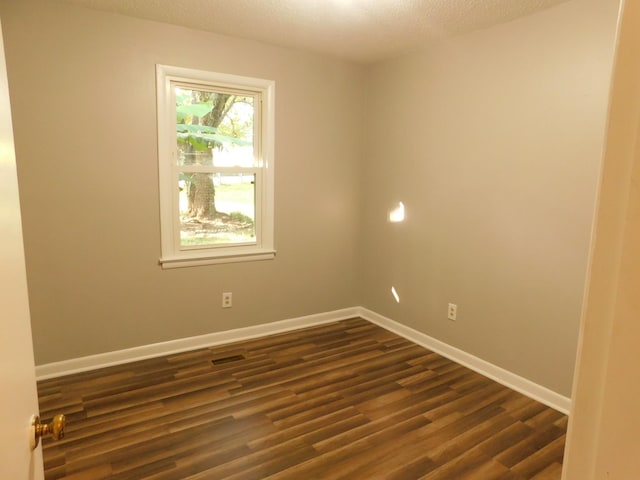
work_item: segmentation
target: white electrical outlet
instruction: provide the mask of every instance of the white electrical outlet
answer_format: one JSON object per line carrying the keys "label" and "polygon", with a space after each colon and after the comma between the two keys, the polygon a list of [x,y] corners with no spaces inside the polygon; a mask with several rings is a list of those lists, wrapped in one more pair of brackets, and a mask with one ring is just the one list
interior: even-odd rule
{"label": "white electrical outlet", "polygon": [[448,319],[454,321],[456,320],[457,316],[457,305],[449,302],[448,307]]}
{"label": "white electrical outlet", "polygon": [[232,292],[223,292],[222,295],[222,308],[231,308],[232,306]]}

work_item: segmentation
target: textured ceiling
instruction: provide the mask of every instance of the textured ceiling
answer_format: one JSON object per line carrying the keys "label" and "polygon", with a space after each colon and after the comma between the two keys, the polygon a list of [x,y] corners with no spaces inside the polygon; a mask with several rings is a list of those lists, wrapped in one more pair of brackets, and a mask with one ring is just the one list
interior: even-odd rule
{"label": "textured ceiling", "polygon": [[398,55],[426,44],[434,39],[467,32],[518,18],[563,2],[568,0],[63,0],[69,3],[121,14],[280,45],[305,49],[364,63],[368,63]]}

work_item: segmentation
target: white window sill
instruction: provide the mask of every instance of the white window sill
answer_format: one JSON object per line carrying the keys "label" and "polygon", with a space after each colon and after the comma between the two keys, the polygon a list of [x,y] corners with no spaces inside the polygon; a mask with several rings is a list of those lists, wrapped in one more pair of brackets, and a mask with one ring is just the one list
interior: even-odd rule
{"label": "white window sill", "polygon": [[272,260],[275,256],[275,250],[258,250],[258,251],[239,253],[231,253],[214,255],[210,253],[200,254],[193,254],[169,257],[163,257],[158,260],[163,269],[168,269],[217,264],[267,260]]}

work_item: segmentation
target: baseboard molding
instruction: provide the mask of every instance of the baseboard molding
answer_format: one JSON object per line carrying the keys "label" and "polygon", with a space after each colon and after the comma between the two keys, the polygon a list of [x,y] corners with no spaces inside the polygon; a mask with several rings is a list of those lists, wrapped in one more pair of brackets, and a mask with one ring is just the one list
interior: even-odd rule
{"label": "baseboard molding", "polygon": [[565,414],[569,413],[571,403],[570,399],[524,378],[409,327],[362,307],[354,307],[236,329],[180,339],[94,355],[36,366],[36,380],[43,380],[120,364],[212,346],[230,343],[319,325],[356,317],[360,317],[454,361]]}
{"label": "baseboard molding", "polygon": [[88,356],[36,366],[36,380],[43,380],[120,364],[212,346],[236,342],[273,334],[285,332],[333,322],[359,316],[359,307],[354,307],[334,311],[300,317],[253,326],[174,340]]}
{"label": "baseboard molding", "polygon": [[477,372],[497,382],[544,404],[564,414],[569,414],[571,403],[571,399],[513,373],[427,335],[367,309],[359,306],[357,312],[360,317],[407,339]]}

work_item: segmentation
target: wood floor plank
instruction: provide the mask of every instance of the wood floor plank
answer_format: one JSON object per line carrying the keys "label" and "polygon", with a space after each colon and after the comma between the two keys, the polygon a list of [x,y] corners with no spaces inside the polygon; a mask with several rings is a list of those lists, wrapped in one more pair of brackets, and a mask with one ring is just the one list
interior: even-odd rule
{"label": "wood floor plank", "polygon": [[42,418],[65,412],[68,418],[66,438],[59,442],[43,441],[46,480],[251,480],[349,479],[430,480],[559,480],[568,417],[358,317],[338,322],[231,344],[199,349],[42,381],[37,384]]}

